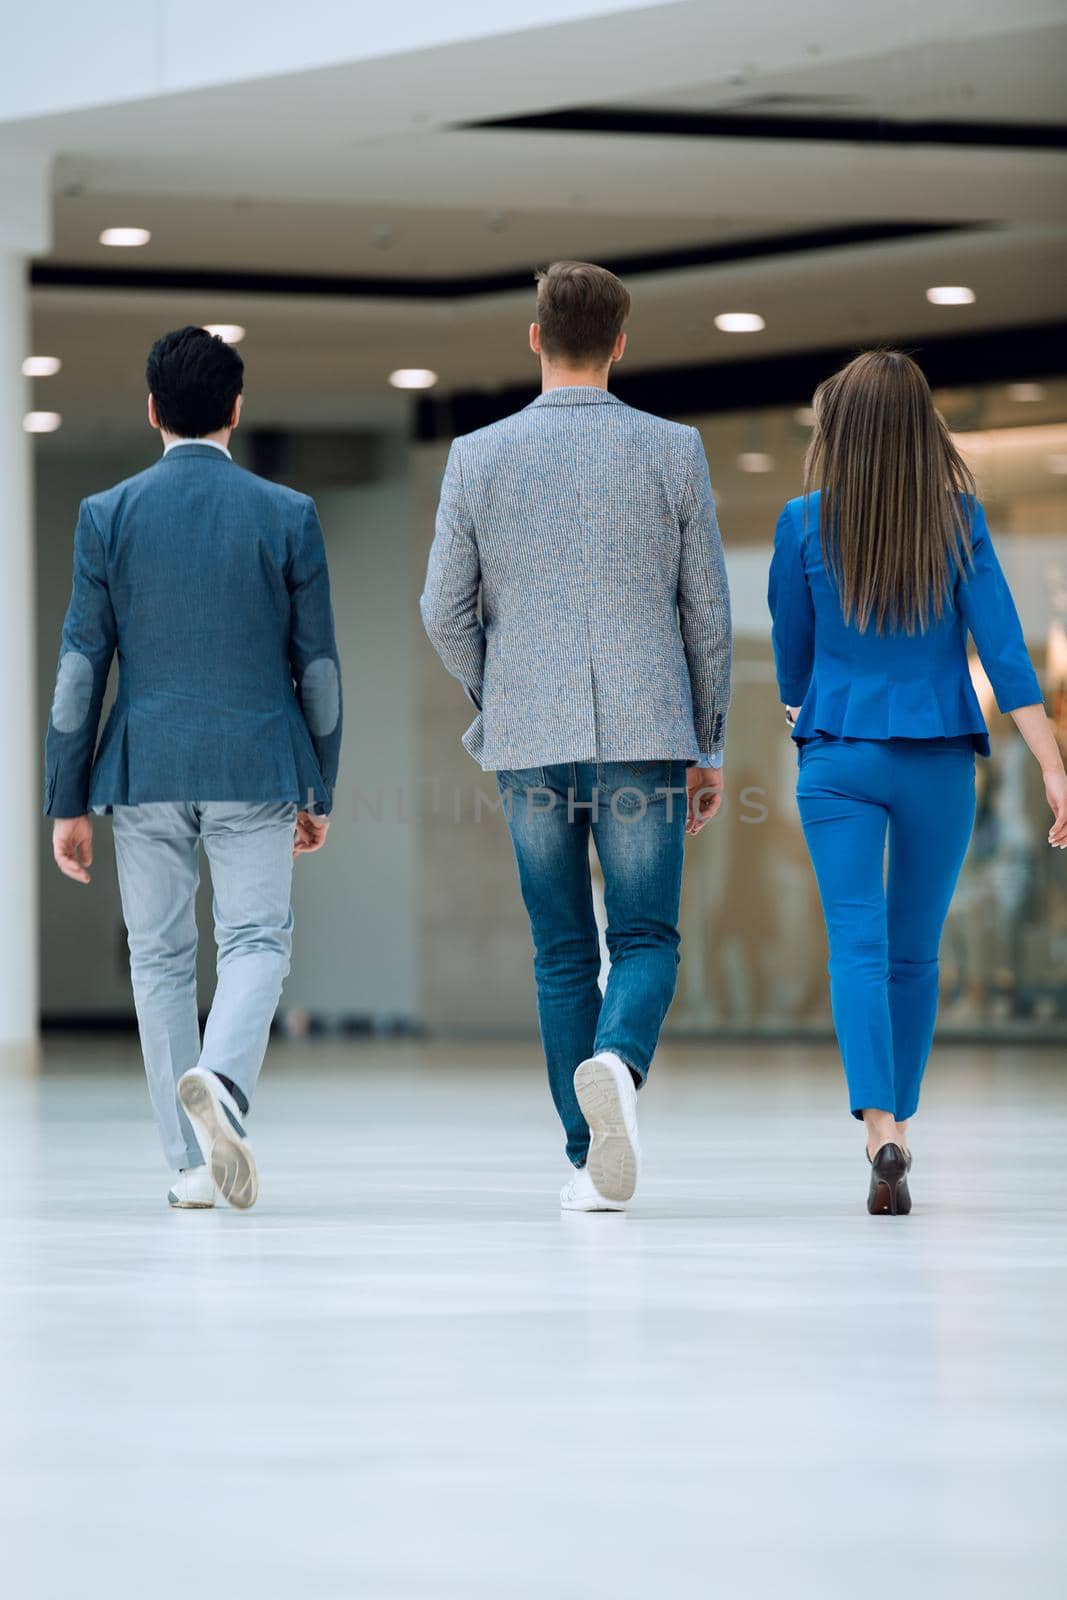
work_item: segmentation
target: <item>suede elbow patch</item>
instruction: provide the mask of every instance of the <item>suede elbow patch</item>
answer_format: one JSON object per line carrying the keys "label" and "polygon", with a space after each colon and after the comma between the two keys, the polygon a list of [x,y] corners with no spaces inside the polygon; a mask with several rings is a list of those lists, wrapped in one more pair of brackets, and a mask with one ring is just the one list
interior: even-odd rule
{"label": "suede elbow patch", "polygon": [[94,675],[91,661],[80,652],[68,651],[62,658],[59,665],[51,711],[51,718],[54,728],[61,733],[73,733],[83,725],[89,712],[92,696]]}
{"label": "suede elbow patch", "polygon": [[313,735],[320,738],[329,736],[337,728],[340,712],[340,684],[336,664],[331,658],[323,657],[310,662],[301,679],[301,701],[305,717]]}

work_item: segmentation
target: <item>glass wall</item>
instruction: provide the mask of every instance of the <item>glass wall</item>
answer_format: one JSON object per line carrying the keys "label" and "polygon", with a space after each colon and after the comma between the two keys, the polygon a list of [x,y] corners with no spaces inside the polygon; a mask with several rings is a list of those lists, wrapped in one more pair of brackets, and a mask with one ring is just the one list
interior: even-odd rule
{"label": "glass wall", "polygon": [[[688,418],[700,428],[708,452],[730,567],[736,630],[736,677],[728,750],[730,804],[714,833],[690,843],[683,925],[686,953],[671,1021],[672,1031],[821,1032],[829,1027],[825,940],[817,895],[793,798],[796,760],[775,687],[765,595],[773,529],[782,504],[800,491],[811,416],[804,408]],[[1049,818],[1039,774],[1009,718],[1000,716],[977,661],[972,670],[991,731],[992,759],[978,762],[978,813],[973,841],[946,930],[942,951],[942,1032],[1067,1038],[1067,855],[1046,845]],[[1015,594],[1031,653],[1065,749],[1067,737],[1067,380],[944,391],[936,397],[974,471],[998,551]]]}

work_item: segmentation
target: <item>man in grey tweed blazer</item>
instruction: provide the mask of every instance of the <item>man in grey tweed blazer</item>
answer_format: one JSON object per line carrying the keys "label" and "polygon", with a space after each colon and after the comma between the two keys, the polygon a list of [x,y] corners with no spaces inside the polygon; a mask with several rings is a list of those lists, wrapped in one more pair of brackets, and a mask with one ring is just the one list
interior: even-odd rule
{"label": "man in grey tweed blazer", "polygon": [[[730,694],[731,629],[727,581],[706,459],[697,431],[629,408],[607,392],[608,374],[625,349],[629,295],[615,275],[589,264],[563,262],[541,275],[530,347],[541,357],[543,393],[522,412],[452,443],[420,609],[430,640],[477,710],[462,743],[485,770],[496,770],[534,940],[539,1019],[552,1091],[576,1174],[561,1193],[567,1210],[621,1210],[636,1188],[639,1162],[635,1090],[644,1083],[675,986],[684,833],[697,834],[722,803],[722,749]],[[603,869],[611,971],[602,997],[589,861],[590,835]]]}

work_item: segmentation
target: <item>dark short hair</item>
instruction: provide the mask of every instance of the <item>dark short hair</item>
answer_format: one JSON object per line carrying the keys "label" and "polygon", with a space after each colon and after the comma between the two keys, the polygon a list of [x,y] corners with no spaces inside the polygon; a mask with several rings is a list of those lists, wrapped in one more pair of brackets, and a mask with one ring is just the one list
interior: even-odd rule
{"label": "dark short hair", "polygon": [[244,363],[235,349],[201,327],[189,326],[165,334],[152,345],[146,364],[146,377],[160,423],[166,431],[184,438],[196,438],[222,430],[230,424],[236,399],[243,390]]}
{"label": "dark short hair", "polygon": [[561,261],[537,273],[537,310],[543,351],[551,359],[564,359],[575,363],[608,360],[630,310],[630,295],[618,277],[604,268],[585,262]]}

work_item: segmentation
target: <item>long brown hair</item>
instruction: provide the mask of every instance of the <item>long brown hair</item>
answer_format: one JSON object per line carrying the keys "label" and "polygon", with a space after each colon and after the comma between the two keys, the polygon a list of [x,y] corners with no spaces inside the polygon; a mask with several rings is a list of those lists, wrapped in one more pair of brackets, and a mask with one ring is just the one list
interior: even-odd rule
{"label": "long brown hair", "polygon": [[909,356],[893,349],[863,352],[817,388],[814,398],[815,424],[805,463],[805,495],[821,489],[821,538],[824,562],[836,584],[844,618],[864,632],[873,620],[879,634],[886,629],[923,630],[942,615],[955,578],[969,564],[975,481],[934,404],[925,375]]}

